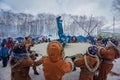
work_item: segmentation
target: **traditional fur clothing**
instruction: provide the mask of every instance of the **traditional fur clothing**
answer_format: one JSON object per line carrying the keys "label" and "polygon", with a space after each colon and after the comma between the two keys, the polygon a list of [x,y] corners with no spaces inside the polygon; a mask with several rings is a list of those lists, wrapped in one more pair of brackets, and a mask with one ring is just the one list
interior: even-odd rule
{"label": "traditional fur clothing", "polygon": [[80,57],[75,60],[75,65],[76,67],[80,67],[81,71],[80,73],[80,77],[79,80],[93,80],[94,72],[98,69],[99,65],[99,58],[96,56],[97,52],[97,48],[94,46],[92,46],[88,48],[87,53],[86,55]]}
{"label": "traditional fur clothing", "polygon": [[29,56],[29,55],[26,50],[25,47],[26,46],[18,45],[14,47],[12,56],[11,57],[10,63],[11,67],[11,80],[31,80],[30,75],[29,77],[29,72],[30,66],[35,66],[39,65],[43,63],[43,58],[42,58],[38,61],[33,62],[33,61]]}
{"label": "traditional fur clothing", "polygon": [[28,36],[24,38],[26,39],[23,41],[23,43],[25,46],[27,51],[30,51],[30,47],[35,44],[34,43],[31,39],[28,39],[31,37]]}
{"label": "traditional fur clothing", "polygon": [[[30,55],[30,57],[34,62],[36,58],[35,56],[35,52],[33,51],[29,51]],[[39,75],[39,72],[38,74],[36,66],[34,66],[32,67],[35,75]]]}
{"label": "traditional fur clothing", "polygon": [[107,45],[107,49],[104,48],[100,48],[99,50],[99,54],[97,54],[101,57],[102,61],[100,66],[99,71],[98,79],[96,80],[107,80],[107,75],[111,70],[113,68],[113,64],[112,61],[115,61],[113,60],[119,57],[119,51],[117,49],[117,44],[116,40],[114,45],[114,40],[110,40],[112,41],[109,41]]}
{"label": "traditional fur clothing", "polygon": [[35,43],[31,40],[24,40],[23,42],[26,47],[28,47],[34,44]]}
{"label": "traditional fur clothing", "polygon": [[[29,53],[30,53],[30,58],[34,61],[35,60],[35,56],[33,55],[31,54],[33,54],[31,50],[30,52],[30,47],[35,44],[34,43],[32,40],[31,40],[29,35],[27,36],[26,36],[24,41],[23,42],[24,46],[25,44],[26,49],[28,52]],[[37,71],[36,66],[33,66],[34,74],[39,75],[39,73]]]}
{"label": "traditional fur clothing", "polygon": [[48,56],[44,61],[43,68],[45,79],[46,80],[62,80],[62,76],[66,73],[72,71],[73,67],[73,64],[70,58],[67,58],[67,60],[63,60],[63,56],[64,54],[63,49],[60,43],[55,41],[56,42],[51,42],[48,46]]}
{"label": "traditional fur clothing", "polygon": [[[28,57],[28,58],[21,59],[21,60],[14,58],[11,59],[11,80],[31,80],[30,76],[29,75],[29,70],[31,65],[32,67],[33,61],[32,62],[31,58]],[[26,52],[26,54],[27,54],[27,53]]]}

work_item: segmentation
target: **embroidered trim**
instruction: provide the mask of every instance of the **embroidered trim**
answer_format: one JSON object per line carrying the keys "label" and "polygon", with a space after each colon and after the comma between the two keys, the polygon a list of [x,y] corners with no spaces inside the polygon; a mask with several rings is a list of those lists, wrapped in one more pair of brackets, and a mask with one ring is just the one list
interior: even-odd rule
{"label": "embroidered trim", "polygon": [[90,72],[95,72],[98,68],[100,64],[100,62],[98,56],[96,56],[97,62],[97,63],[93,69],[91,68],[90,67],[88,64],[86,57],[86,54],[84,57],[85,64],[87,68]]}

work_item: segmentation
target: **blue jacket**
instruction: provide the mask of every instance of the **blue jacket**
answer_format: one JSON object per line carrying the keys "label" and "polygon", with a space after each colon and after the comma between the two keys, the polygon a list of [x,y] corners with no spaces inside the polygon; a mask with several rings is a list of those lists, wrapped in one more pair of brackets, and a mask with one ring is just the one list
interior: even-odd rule
{"label": "blue jacket", "polygon": [[66,43],[66,37],[63,31],[62,22],[61,18],[60,20],[61,16],[60,16],[56,18],[57,22],[58,31],[58,35],[60,40],[63,44],[63,47]]}
{"label": "blue jacket", "polygon": [[58,32],[63,33],[62,20],[60,18],[62,17],[59,17],[56,19],[57,21]]}
{"label": "blue jacket", "polygon": [[8,51],[9,53],[9,49],[7,47],[3,47],[2,49],[1,47],[2,57],[8,57],[9,55]]}
{"label": "blue jacket", "polygon": [[2,56],[2,52],[0,47],[0,58]]}

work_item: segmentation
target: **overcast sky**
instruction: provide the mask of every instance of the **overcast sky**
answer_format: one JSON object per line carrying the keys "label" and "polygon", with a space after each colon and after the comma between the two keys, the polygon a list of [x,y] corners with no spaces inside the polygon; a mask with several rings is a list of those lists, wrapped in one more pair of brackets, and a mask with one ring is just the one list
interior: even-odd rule
{"label": "overcast sky", "polygon": [[113,12],[111,8],[112,8],[112,1],[114,0],[0,0],[0,8],[7,10],[11,10],[15,12],[21,12],[30,13],[35,15],[35,14],[44,12],[49,13],[58,14],[65,13],[77,15],[82,15],[87,14],[85,15],[90,15],[92,14],[94,16],[102,16],[106,17],[107,20],[112,21],[113,13],[111,12]]}

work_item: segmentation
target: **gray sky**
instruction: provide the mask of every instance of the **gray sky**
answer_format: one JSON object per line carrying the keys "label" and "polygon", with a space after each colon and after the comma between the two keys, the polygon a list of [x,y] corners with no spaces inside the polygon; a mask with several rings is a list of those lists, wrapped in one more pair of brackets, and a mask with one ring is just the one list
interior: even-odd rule
{"label": "gray sky", "polygon": [[0,0],[0,8],[7,10],[11,10],[15,12],[22,12],[34,14],[41,13],[43,12],[57,14],[66,13],[76,15],[82,15],[87,14],[85,15],[90,15],[92,14],[94,16],[102,16],[106,17],[107,20],[112,21],[113,13],[111,12],[113,12],[111,8],[112,6],[112,1],[114,0]]}

